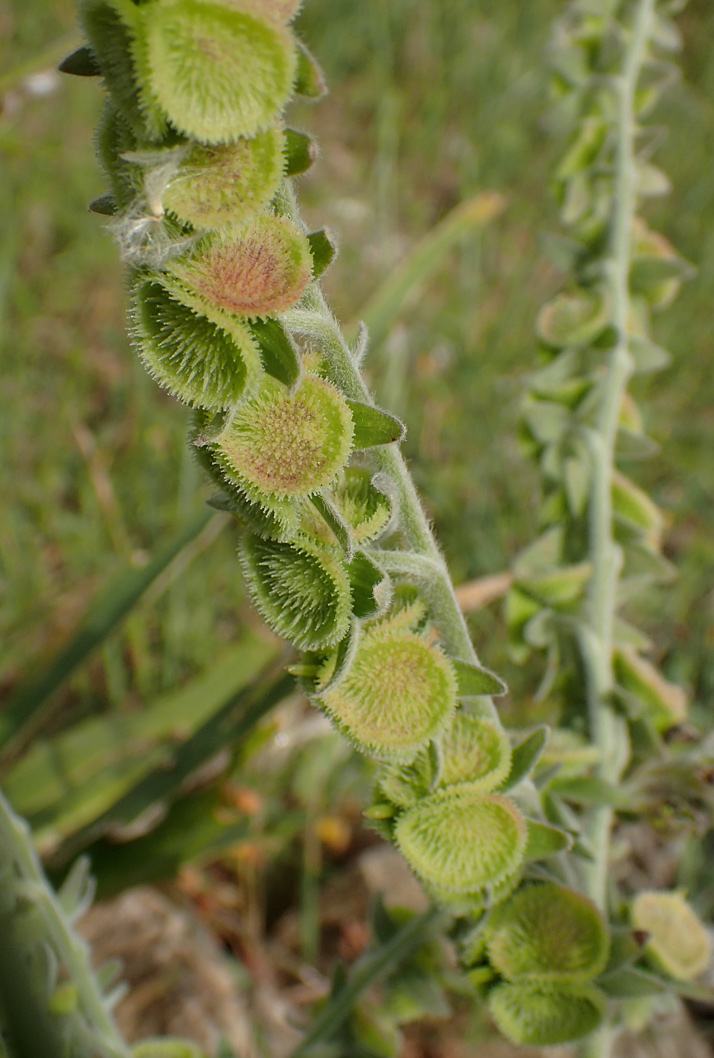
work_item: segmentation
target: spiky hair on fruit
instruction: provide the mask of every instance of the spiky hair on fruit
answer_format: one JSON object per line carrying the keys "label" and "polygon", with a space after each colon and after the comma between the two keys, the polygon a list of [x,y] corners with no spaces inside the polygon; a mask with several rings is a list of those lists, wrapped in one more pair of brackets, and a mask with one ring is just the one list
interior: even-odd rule
{"label": "spiky hair on fruit", "polygon": [[701,975],[709,966],[713,954],[708,931],[680,892],[651,892],[639,893],[632,902],[631,920],[634,927],[647,933],[646,953],[655,965],[673,978],[683,981],[690,981]]}
{"label": "spiky hair on fruit", "polygon": [[596,1030],[602,1022],[605,1011],[605,998],[598,990],[588,985],[527,982],[512,983],[507,982],[494,986],[488,997],[489,1009],[501,1032],[515,1044],[541,1047],[556,1046],[584,1038]]}
{"label": "spiky hair on fruit", "polygon": [[401,851],[416,872],[425,882],[448,892],[467,894],[478,893],[487,886],[500,884],[517,871],[523,858],[527,837],[527,823],[514,803],[503,796],[479,793],[465,783],[440,790],[407,809],[398,817],[395,828],[395,837]]}
{"label": "spiky hair on fruit", "polygon": [[457,695],[456,679],[450,661],[440,648],[415,632],[393,628],[388,620],[365,630],[349,671],[336,688],[320,697],[319,701],[344,734],[362,751],[381,760],[409,763],[434,738],[441,734],[448,725],[456,705]]}
{"label": "spiky hair on fruit", "polygon": [[496,722],[475,712],[464,706],[457,711],[452,724],[442,744],[443,762],[441,781],[444,786],[468,782],[473,788],[486,792],[496,789],[509,773],[511,765],[511,747],[505,732]]}
{"label": "spiky hair on fruit", "polygon": [[264,378],[259,391],[248,397],[238,409],[230,425],[212,447],[228,480],[239,487],[252,499],[272,508],[274,500],[282,501],[306,497],[329,485],[345,465],[350,454],[353,437],[353,423],[349,408],[340,391],[331,382],[314,375],[304,376],[298,391],[292,392],[275,379]]}
{"label": "spiky hair on fruit", "polygon": [[485,930],[490,963],[507,980],[530,978],[541,980],[565,980],[582,983],[593,979],[604,969],[609,951],[609,934],[601,915],[591,900],[582,894],[555,883],[527,883],[507,900],[495,908],[489,917]]}
{"label": "spiky hair on fruit", "polygon": [[297,62],[296,44],[289,30],[279,22],[248,6],[201,0],[164,0],[140,5],[137,50],[137,75],[143,82],[144,95],[158,106],[177,131],[208,144],[228,143],[240,137],[252,137],[273,125],[292,94]]}
{"label": "spiky hair on fruit", "polygon": [[348,630],[351,613],[351,593],[348,573],[337,551],[306,538],[294,539],[289,542],[264,539],[247,531],[242,538],[239,549],[242,568],[253,603],[273,630],[302,650],[315,651],[333,646],[343,639]]}
{"label": "spiky hair on fruit", "polygon": [[241,137],[228,144],[208,145],[196,143],[191,146],[163,195],[163,206],[181,221],[198,229],[209,230],[240,227],[267,207],[278,188],[284,169],[283,132],[277,125],[249,139]]}
{"label": "spiky hair on fruit", "polygon": [[248,328],[236,320],[216,318],[212,320],[184,302],[174,298],[158,276],[135,283],[130,311],[131,333],[140,356],[150,374],[166,389],[186,403],[216,411],[229,408],[237,403],[256,380],[262,368],[257,346]]}
{"label": "spiky hair on fruit", "polygon": [[275,315],[295,305],[305,290],[312,277],[313,260],[307,238],[288,219],[261,213],[235,231],[205,237],[189,258],[183,258],[172,265],[171,271],[206,302],[241,317],[258,318]]}

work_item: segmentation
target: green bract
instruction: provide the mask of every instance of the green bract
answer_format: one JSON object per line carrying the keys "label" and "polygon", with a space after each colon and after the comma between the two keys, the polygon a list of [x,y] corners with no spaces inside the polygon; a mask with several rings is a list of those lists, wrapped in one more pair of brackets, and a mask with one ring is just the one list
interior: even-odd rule
{"label": "green bract", "polygon": [[248,384],[254,380],[260,370],[260,360],[256,345],[248,329],[237,321],[226,318],[226,327],[197,313],[195,309],[172,297],[160,280],[149,279],[138,284],[134,292],[131,315],[133,324],[132,333],[140,355],[151,375],[165,388],[185,402],[214,410],[229,408],[241,398]]}
{"label": "green bract", "polygon": [[569,980],[575,982],[585,982],[597,976],[605,966],[609,950],[609,936],[601,915],[591,901],[581,894],[554,883],[547,882],[526,885],[493,911],[487,923],[486,934],[490,962],[509,981],[530,977],[539,980]]}
{"label": "green bract", "polygon": [[351,415],[342,395],[330,382],[316,376],[306,376],[297,392],[292,393],[274,379],[264,378],[260,390],[240,406],[230,426],[221,436],[214,449],[228,479],[238,485],[254,500],[271,505],[272,501],[307,496],[329,484],[344,466],[350,454],[353,433]]}
{"label": "green bract", "polygon": [[511,763],[511,748],[504,731],[493,721],[468,711],[463,706],[456,714],[452,725],[442,744],[444,760],[441,778],[442,784],[447,785],[467,782],[474,788],[485,792],[495,789],[509,774]]}
{"label": "green bract", "polygon": [[707,931],[693,910],[679,892],[645,892],[637,895],[632,903],[631,918],[634,927],[649,934],[646,950],[656,964],[675,979],[686,981],[696,978],[706,970],[711,960],[711,945]]}
{"label": "green bract", "polygon": [[177,130],[204,143],[226,143],[241,137],[250,137],[272,125],[292,93],[297,58],[294,39],[282,25],[241,7],[201,0],[155,0],[140,6],[143,58],[148,80],[147,89]]}
{"label": "green bract", "polygon": [[172,267],[173,273],[210,304],[237,315],[250,318],[274,315],[289,308],[299,300],[312,276],[312,260],[308,240],[289,220],[269,215],[259,215],[233,233],[206,237],[190,259],[183,259]]}
{"label": "green bract", "polygon": [[405,630],[395,630],[388,621],[365,631],[348,673],[335,690],[321,697],[321,702],[343,731],[361,750],[384,760],[408,762],[447,726],[456,704],[456,682],[450,662],[440,649],[415,633]]}
{"label": "green bract", "polygon": [[526,822],[512,802],[498,795],[484,795],[465,784],[434,793],[404,811],[396,823],[395,836],[401,851],[414,869],[426,882],[440,889],[457,893],[473,893],[506,880],[520,865],[525,848],[527,835]]}
{"label": "green bract", "polygon": [[335,551],[307,539],[284,542],[263,539],[251,533],[246,533],[241,541],[240,554],[244,574],[253,602],[271,628],[303,650],[317,650],[334,645],[344,637],[348,629],[351,612],[350,584],[346,569]]}
{"label": "green bract", "polygon": [[489,995],[489,1008],[501,1032],[516,1044],[547,1047],[571,1042],[589,1035],[598,1028],[603,1019],[605,1008],[604,996],[592,987],[585,985],[553,985],[524,982],[519,984],[505,983],[496,986]]}
{"label": "green bract", "polygon": [[239,138],[229,144],[213,146],[198,144],[192,146],[163,196],[164,207],[182,220],[201,230],[240,226],[266,207],[278,188],[284,164],[282,131],[274,126],[251,139]]}

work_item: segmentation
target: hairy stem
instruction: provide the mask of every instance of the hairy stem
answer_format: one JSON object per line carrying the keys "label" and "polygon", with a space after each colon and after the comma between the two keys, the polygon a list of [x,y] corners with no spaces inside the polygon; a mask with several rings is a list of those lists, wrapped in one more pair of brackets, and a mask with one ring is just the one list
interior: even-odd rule
{"label": "hairy stem", "polygon": [[[82,1034],[91,1037],[91,1051],[102,1058],[128,1058],[130,1051],[119,1034],[104,1001],[98,981],[91,967],[88,948],[71,927],[45,877],[33,845],[29,828],[25,822],[17,817],[0,792],[0,863],[10,865],[16,876],[14,887],[19,898],[35,908],[43,923],[43,932],[60,962],[66,969],[78,994],[78,1005],[85,1023]],[[24,989],[24,1022],[34,1015],[39,1023],[47,1017],[44,1010],[32,1011],[32,992]],[[16,950],[8,950],[7,935],[3,944],[3,960],[12,960],[17,966],[23,962],[19,938]],[[89,1054],[90,1044],[88,1039],[86,1048]]]}
{"label": "hairy stem", "polygon": [[[591,738],[600,750],[600,776],[614,783],[619,779],[628,757],[627,738],[624,727],[606,700],[613,688],[612,650],[617,586],[623,559],[613,534],[612,475],[615,459],[615,445],[622,402],[634,366],[628,348],[629,281],[631,247],[636,195],[634,139],[636,129],[634,97],[654,22],[655,0],[637,0],[629,43],[617,87],[616,151],[612,217],[609,254],[605,262],[605,281],[612,302],[612,321],[618,340],[609,355],[603,387],[601,409],[597,426],[588,439],[594,469],[590,513],[591,555],[593,570],[590,588],[589,626],[581,640],[586,671]],[[590,814],[589,833],[595,860],[585,873],[589,895],[602,909],[606,908],[610,834],[614,814],[609,806],[599,806]],[[611,1035],[606,1029],[586,1045],[582,1055],[601,1058],[610,1053]]]}

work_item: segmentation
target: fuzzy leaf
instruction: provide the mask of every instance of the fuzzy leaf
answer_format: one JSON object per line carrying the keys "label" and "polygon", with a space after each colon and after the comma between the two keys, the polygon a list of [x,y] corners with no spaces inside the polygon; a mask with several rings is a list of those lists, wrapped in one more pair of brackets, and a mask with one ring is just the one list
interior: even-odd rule
{"label": "fuzzy leaf", "polygon": [[463,697],[487,695],[494,696],[499,696],[507,693],[507,686],[498,676],[486,669],[471,663],[466,662],[459,659],[452,659],[458,682],[459,695]]}
{"label": "fuzzy leaf", "polygon": [[507,778],[501,787],[499,792],[508,792],[531,775],[544,751],[549,735],[549,729],[546,725],[539,727],[513,749],[511,767]]}
{"label": "fuzzy leaf", "polygon": [[331,234],[326,230],[320,230],[308,234],[307,239],[313,259],[313,277],[318,278],[323,274],[335,258],[337,251],[336,244]]}
{"label": "fuzzy leaf", "polygon": [[625,967],[603,976],[597,983],[606,996],[615,999],[632,999],[664,994],[669,990],[665,983],[652,975],[631,967]]}
{"label": "fuzzy leaf", "polygon": [[267,373],[287,386],[292,386],[298,381],[300,374],[300,364],[296,348],[280,322],[274,319],[254,320],[250,325],[251,334],[257,340],[264,368]]}
{"label": "fuzzy leaf", "polygon": [[327,88],[323,73],[314,57],[303,43],[297,40],[297,64],[294,87],[296,93],[314,100],[320,99],[325,95]]}
{"label": "fuzzy leaf", "polygon": [[317,493],[310,497],[310,501],[328,526],[335,539],[344,552],[348,561],[352,561],[353,553],[353,547],[349,528],[333,504],[321,493]]}
{"label": "fuzzy leaf", "polygon": [[87,77],[100,76],[102,71],[93,52],[88,46],[85,45],[78,48],[59,63],[58,68],[60,72],[83,77]]}
{"label": "fuzzy leaf", "polygon": [[293,177],[309,170],[316,160],[318,153],[316,143],[308,134],[289,128],[285,128],[283,136],[283,153],[284,161],[283,172],[286,177]]}
{"label": "fuzzy leaf", "polygon": [[352,413],[355,428],[354,447],[358,450],[376,446],[384,445],[403,440],[406,432],[404,425],[399,419],[380,409],[360,401],[348,400],[347,403]]}
{"label": "fuzzy leaf", "polygon": [[633,358],[636,372],[642,374],[658,371],[667,367],[671,362],[672,358],[669,352],[648,339],[637,336],[631,336],[628,340],[629,350]]}
{"label": "fuzzy leaf", "polygon": [[573,840],[569,834],[562,830],[536,820],[527,819],[528,836],[524,854],[524,861],[536,861],[545,859],[552,855],[572,848]]}

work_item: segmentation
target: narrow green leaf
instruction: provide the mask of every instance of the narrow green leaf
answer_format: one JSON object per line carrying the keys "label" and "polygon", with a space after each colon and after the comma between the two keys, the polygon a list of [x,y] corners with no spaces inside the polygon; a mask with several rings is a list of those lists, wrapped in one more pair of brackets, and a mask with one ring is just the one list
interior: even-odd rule
{"label": "narrow green leaf", "polygon": [[0,719],[0,745],[5,746],[8,741],[20,735],[28,737],[33,733],[21,730],[28,727],[30,721],[36,721],[40,710],[76,670],[133,609],[141,597],[180,552],[194,540],[215,515],[210,511],[202,510],[159,551],[154,559],[142,568],[125,570],[94,598],[78,628],[70,640],[49,664],[20,684],[5,706]]}
{"label": "narrow green leaf", "polygon": [[275,319],[270,318],[251,322],[250,329],[259,346],[261,357],[265,371],[273,377],[289,386],[295,385],[300,375],[300,364],[295,346],[279,321]]}
{"label": "narrow green leaf", "polygon": [[498,696],[507,693],[507,686],[500,678],[490,671],[459,659],[451,659],[457,676],[459,696],[479,696],[483,695]]}
{"label": "narrow green leaf", "polygon": [[113,216],[118,212],[118,208],[116,199],[113,194],[108,193],[95,199],[90,202],[88,208],[89,212],[104,216]]}
{"label": "narrow green leaf", "polygon": [[527,819],[528,835],[524,857],[524,862],[542,860],[554,854],[573,848],[573,837],[564,831],[541,822]]}
{"label": "narrow green leaf", "polygon": [[665,984],[657,978],[640,970],[629,967],[624,967],[615,972],[602,976],[598,981],[598,986],[610,998],[621,999],[640,998],[665,993],[669,990]]}
{"label": "narrow green leaf", "polygon": [[514,788],[531,774],[538,762],[548,741],[549,729],[544,725],[535,730],[523,741],[513,749],[511,767],[508,777],[498,791],[504,793]]}
{"label": "narrow green leaf", "polygon": [[294,87],[296,94],[315,100],[319,99],[325,95],[327,88],[323,73],[314,57],[301,41],[297,40],[298,51],[297,68]]}
{"label": "narrow green leaf", "polygon": [[406,432],[405,426],[399,419],[380,409],[368,404],[353,400],[346,400],[354,420],[354,448],[358,450],[376,446],[384,445],[403,440]]}
{"label": "narrow green leaf", "polygon": [[328,230],[319,230],[308,234],[307,238],[313,260],[313,275],[316,279],[323,274],[335,258],[337,250],[336,244]]}
{"label": "narrow green leaf", "polygon": [[622,808],[626,808],[628,803],[628,797],[620,790],[608,782],[597,777],[581,777],[569,779],[554,780],[550,789],[564,800],[583,805],[604,805]]}
{"label": "narrow green leaf", "polygon": [[353,546],[349,528],[332,503],[320,493],[316,493],[309,498],[311,503],[329,527],[335,538],[350,561],[353,555]]}
{"label": "narrow green leaf", "polygon": [[70,54],[58,64],[58,69],[60,72],[83,77],[92,77],[101,75],[101,69],[92,50],[87,45],[83,45]]}
{"label": "narrow green leaf", "polygon": [[352,591],[353,612],[356,617],[362,619],[368,619],[383,613],[391,598],[391,583],[389,578],[380,567],[376,565],[367,552],[359,551],[349,565],[348,570]]}
{"label": "narrow green leaf", "polygon": [[284,160],[284,176],[292,177],[306,172],[316,161],[318,152],[315,142],[309,135],[287,127],[284,132],[284,144],[283,148]]}
{"label": "narrow green leaf", "polygon": [[636,372],[642,374],[658,371],[667,367],[671,362],[671,354],[665,349],[646,338],[631,336],[628,341],[629,350],[633,358]]}

